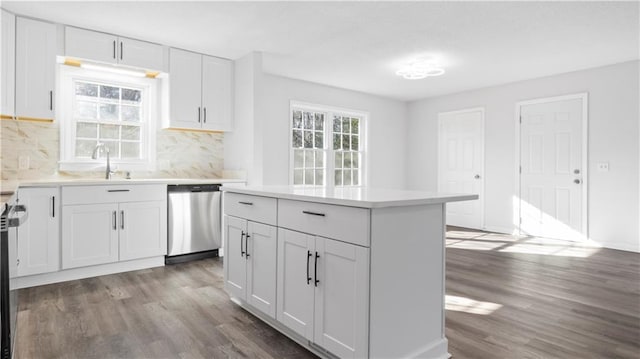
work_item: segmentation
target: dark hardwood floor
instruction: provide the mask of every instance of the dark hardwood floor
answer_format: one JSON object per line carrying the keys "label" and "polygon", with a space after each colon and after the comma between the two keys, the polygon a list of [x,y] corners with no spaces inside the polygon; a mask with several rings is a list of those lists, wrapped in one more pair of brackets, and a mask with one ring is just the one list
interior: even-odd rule
{"label": "dark hardwood floor", "polygon": [[[451,354],[457,358],[640,358],[640,254],[572,245],[567,242],[516,237],[450,228],[447,241],[447,307],[446,330]],[[20,291],[16,358],[311,358],[315,356],[232,303],[223,289],[221,259],[208,259],[195,262],[25,289]]]}
{"label": "dark hardwood floor", "polygon": [[101,358],[316,358],[311,353],[231,302],[223,287],[222,259],[216,258],[156,268],[24,289],[19,292],[20,301],[16,358],[76,358],[80,359]]}

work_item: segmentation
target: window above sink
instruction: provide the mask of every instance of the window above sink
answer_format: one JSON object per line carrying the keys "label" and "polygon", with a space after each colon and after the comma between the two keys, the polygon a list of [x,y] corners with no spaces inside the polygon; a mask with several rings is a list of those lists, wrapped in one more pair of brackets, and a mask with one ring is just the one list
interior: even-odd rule
{"label": "window above sink", "polygon": [[119,170],[155,170],[155,152],[156,122],[158,118],[158,85],[159,79],[145,78],[60,64],[59,69],[60,117],[60,170],[91,171],[104,167],[105,163],[104,159],[91,159],[92,152],[99,143],[104,143],[109,150],[113,165]]}

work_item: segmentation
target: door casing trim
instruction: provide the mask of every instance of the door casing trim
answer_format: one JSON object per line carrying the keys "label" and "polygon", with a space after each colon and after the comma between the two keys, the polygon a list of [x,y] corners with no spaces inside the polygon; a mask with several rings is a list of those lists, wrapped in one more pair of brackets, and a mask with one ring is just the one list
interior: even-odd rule
{"label": "door casing trim", "polygon": [[523,106],[577,99],[582,99],[582,132],[581,136],[582,148],[582,206],[581,210],[582,218],[582,225],[581,232],[585,240],[589,239],[588,213],[589,203],[588,192],[590,171],[588,165],[589,150],[588,143],[588,92],[571,94],[520,101],[515,104],[515,155],[515,184],[514,195],[517,200],[514,200],[514,216],[515,232],[522,235],[521,224],[521,175],[520,171],[521,161],[521,124],[520,122],[521,110]]}
{"label": "door casing trim", "polygon": [[[441,158],[443,129],[442,125],[444,121],[442,117],[444,115],[452,115],[473,112],[480,112],[481,116],[480,125],[481,129],[480,133],[481,147],[481,154],[482,160],[480,174],[482,177],[482,182],[479,195],[482,200],[480,208],[480,229],[486,229],[485,218],[485,213],[486,201],[484,200],[485,188],[485,118],[485,107],[474,107],[459,110],[440,112],[438,114],[437,163],[438,173],[437,184],[439,193],[443,185],[441,176],[443,164]],[[446,208],[444,214],[446,215]]]}

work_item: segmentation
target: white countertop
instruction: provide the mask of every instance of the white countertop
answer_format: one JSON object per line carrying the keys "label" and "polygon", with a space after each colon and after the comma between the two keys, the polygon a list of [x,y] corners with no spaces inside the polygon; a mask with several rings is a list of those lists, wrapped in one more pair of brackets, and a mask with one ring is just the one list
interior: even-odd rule
{"label": "white countertop", "polygon": [[110,180],[102,179],[72,178],[56,178],[52,179],[32,180],[20,180],[18,184],[21,187],[55,186],[59,185],[70,186],[93,185],[115,185],[138,184],[166,184],[170,185],[191,184],[218,184],[241,183],[245,182],[244,180],[236,179],[206,178],[204,179],[200,178],[196,179],[188,178],[155,178],[125,179],[119,178]]}
{"label": "white countertop", "polygon": [[63,177],[40,179],[28,179],[13,181],[2,181],[0,184],[0,205],[3,207],[12,197],[14,192],[18,191],[18,187],[41,187],[64,186],[106,185],[150,184],[165,184],[169,185],[192,184],[227,184],[225,185],[244,183],[246,180],[238,179],[212,178],[200,178],[196,179],[190,178],[153,178],[125,179],[119,178],[108,180],[102,179]]}
{"label": "white countertop", "polygon": [[357,207],[370,208],[379,208],[444,203],[448,202],[474,200],[479,198],[477,194],[458,194],[385,189],[363,187],[351,188],[337,188],[332,191],[322,188],[301,188],[290,186],[255,186],[237,187],[223,186],[222,191],[278,198]]}

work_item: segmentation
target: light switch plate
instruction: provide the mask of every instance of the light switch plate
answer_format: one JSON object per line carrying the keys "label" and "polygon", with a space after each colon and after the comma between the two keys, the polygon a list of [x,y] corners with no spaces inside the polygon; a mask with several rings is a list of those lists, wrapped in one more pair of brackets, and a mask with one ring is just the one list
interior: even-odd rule
{"label": "light switch plate", "polygon": [[597,168],[598,172],[608,172],[609,170],[609,163],[607,162],[600,162],[602,163],[597,163]]}

